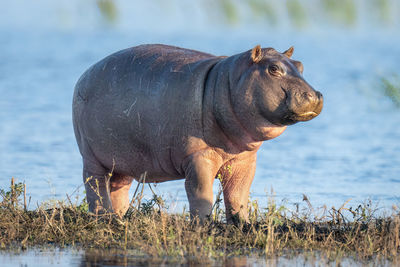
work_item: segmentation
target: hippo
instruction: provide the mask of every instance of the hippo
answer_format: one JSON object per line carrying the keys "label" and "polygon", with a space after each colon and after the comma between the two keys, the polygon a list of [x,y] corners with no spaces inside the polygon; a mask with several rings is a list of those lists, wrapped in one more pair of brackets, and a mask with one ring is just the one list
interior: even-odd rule
{"label": "hippo", "polygon": [[[261,48],[259,44],[249,51],[231,56],[218,56],[193,50],[158,44],[148,44],[122,50],[103,59],[89,68],[80,78],[75,87],[73,98],[73,122],[75,135],[83,161],[83,177],[90,211],[94,213],[114,213],[123,217],[129,206],[129,190],[133,180],[149,183],[157,183],[184,178],[191,217],[197,217],[203,221],[211,214],[213,203],[213,183],[216,177],[221,178],[227,223],[237,219],[248,221],[247,205],[250,187],[255,174],[257,151],[263,142],[281,135],[289,125],[302,121],[308,121],[320,114],[323,106],[323,96],[303,79],[303,63],[291,59],[293,46],[281,54],[272,48]],[[145,179],[140,179],[146,173]]]}

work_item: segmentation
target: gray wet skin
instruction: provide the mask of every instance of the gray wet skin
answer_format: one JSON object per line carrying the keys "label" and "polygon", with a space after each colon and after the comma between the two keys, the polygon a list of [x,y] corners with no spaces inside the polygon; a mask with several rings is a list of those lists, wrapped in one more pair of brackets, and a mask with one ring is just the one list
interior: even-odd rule
{"label": "gray wet skin", "polygon": [[228,223],[237,218],[247,220],[247,201],[256,166],[256,153],[263,141],[277,137],[291,124],[312,119],[320,113],[323,105],[322,95],[311,87],[302,77],[303,67],[301,63],[291,59],[293,47],[282,53],[270,48],[255,47],[243,53],[228,57],[219,57],[196,51],[163,45],[142,45],[114,53],[89,68],[81,77],[76,85],[73,100],[73,119],[75,134],[83,160],[83,176],[90,211],[97,213],[114,212],[120,216],[124,215],[129,205],[128,192],[132,182],[147,171],[145,182],[161,182],[179,179],[184,179],[191,214],[204,219],[211,213],[213,198],[212,186],[216,176],[221,173],[224,198]]}

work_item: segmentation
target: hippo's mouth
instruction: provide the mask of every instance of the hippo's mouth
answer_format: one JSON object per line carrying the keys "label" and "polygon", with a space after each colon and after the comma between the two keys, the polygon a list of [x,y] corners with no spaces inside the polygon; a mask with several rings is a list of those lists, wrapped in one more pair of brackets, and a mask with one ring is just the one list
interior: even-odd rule
{"label": "hippo's mouth", "polygon": [[314,118],[318,115],[318,113],[313,111],[307,111],[309,112],[300,113],[302,114],[297,114],[296,117],[297,121],[306,121],[310,120]]}
{"label": "hippo's mouth", "polygon": [[309,100],[311,99],[305,99],[304,103],[302,103],[302,99],[295,95],[289,93],[287,89],[281,87],[284,93],[285,93],[287,110],[287,114],[284,118],[285,124],[292,124],[303,121],[308,121],[314,118],[319,115],[322,109],[323,102],[321,93],[316,92],[321,96],[317,96],[315,99]]}
{"label": "hippo's mouth", "polygon": [[286,118],[285,119],[286,123],[291,124],[295,124],[293,123],[304,121],[308,121],[314,118],[319,115],[320,112],[314,111],[306,111],[308,112],[299,113],[289,112],[291,113],[284,117]]}

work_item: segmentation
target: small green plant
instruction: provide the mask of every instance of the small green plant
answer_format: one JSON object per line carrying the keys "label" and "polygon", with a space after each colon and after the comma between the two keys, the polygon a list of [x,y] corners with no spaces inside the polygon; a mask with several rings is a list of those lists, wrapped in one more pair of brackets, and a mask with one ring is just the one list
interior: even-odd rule
{"label": "small green plant", "polygon": [[[80,212],[85,213],[89,212],[89,205],[87,201],[86,196],[82,199],[82,200],[80,204],[76,206],[78,207],[77,208]],[[86,194],[85,190],[83,193],[86,195]]]}
{"label": "small green plant", "polygon": [[162,209],[165,205],[165,203],[163,199],[159,196],[155,194],[153,194],[153,197],[149,200],[142,203],[141,202],[141,206],[140,211],[145,214],[150,214],[155,211],[155,206],[159,207],[158,208],[158,212],[161,212]]}
{"label": "small green plant", "polygon": [[388,78],[381,78],[382,85],[384,94],[391,99],[391,100],[395,105],[396,107],[400,108],[400,77],[397,75],[393,75],[392,77]]}
{"label": "small green plant", "polygon": [[303,6],[299,0],[288,0],[286,3],[288,13],[293,25],[298,28],[303,28],[307,23],[307,15]]}
{"label": "small green plant", "polygon": [[3,198],[1,204],[4,205],[12,207],[17,207],[20,203],[19,199],[23,194],[24,196],[24,207],[26,210],[26,205],[25,184],[21,182],[17,183],[16,184],[14,178],[11,179],[11,184],[9,190],[0,189],[0,194]]}
{"label": "small green plant", "polygon": [[230,175],[232,174],[232,165],[228,164],[229,165],[224,166],[224,170],[227,170]]}
{"label": "small green plant", "polygon": [[105,20],[107,22],[113,24],[111,23],[115,23],[118,18],[118,11],[116,6],[114,2],[110,0],[98,0],[96,1],[97,5],[98,9],[99,9],[102,16]]}

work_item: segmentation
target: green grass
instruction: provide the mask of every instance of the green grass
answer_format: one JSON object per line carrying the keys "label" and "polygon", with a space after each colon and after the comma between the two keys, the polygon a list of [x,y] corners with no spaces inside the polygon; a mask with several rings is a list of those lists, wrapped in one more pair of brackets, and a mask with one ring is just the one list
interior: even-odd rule
{"label": "green grass", "polygon": [[[87,203],[74,204],[69,200],[65,202],[58,201],[53,203],[51,207],[40,206],[34,210],[26,210],[24,203],[24,185],[13,183],[10,189],[1,189],[0,216],[0,248],[4,250],[19,248],[24,249],[50,245],[61,247],[134,250],[155,260],[168,259],[180,262],[194,262],[199,263],[228,258],[232,256],[245,255],[268,257],[275,257],[281,255],[311,254],[316,253],[337,262],[344,257],[350,257],[366,261],[373,259],[380,259],[398,262],[400,249],[400,212],[394,209],[391,215],[383,217],[376,216],[370,204],[362,204],[355,208],[346,208],[344,204],[341,208],[326,210],[319,215],[306,198],[309,209],[303,212],[291,211],[284,206],[277,206],[272,198],[265,209],[259,207],[256,201],[249,202],[249,213],[250,223],[239,223],[235,225],[227,225],[224,220],[224,212],[217,201],[210,220],[201,225],[197,220],[190,220],[188,213],[171,214],[166,212],[161,198],[155,195],[147,201],[139,197],[133,200],[132,205],[123,219],[111,214],[97,216],[87,212]],[[142,202],[138,205],[139,198]]]}
{"label": "green grass", "polygon": [[389,78],[381,78],[383,93],[388,97],[389,97],[396,107],[400,108],[400,77],[396,75],[393,76]]}

